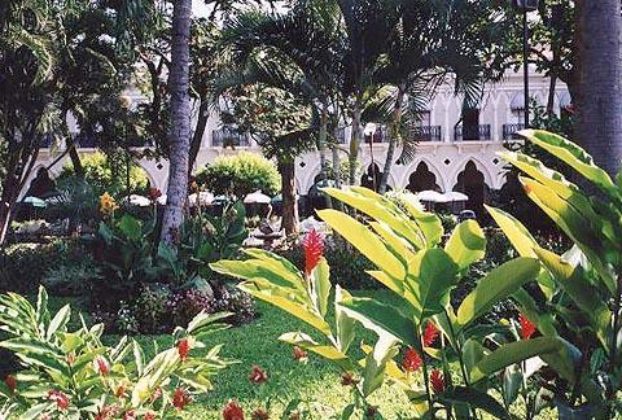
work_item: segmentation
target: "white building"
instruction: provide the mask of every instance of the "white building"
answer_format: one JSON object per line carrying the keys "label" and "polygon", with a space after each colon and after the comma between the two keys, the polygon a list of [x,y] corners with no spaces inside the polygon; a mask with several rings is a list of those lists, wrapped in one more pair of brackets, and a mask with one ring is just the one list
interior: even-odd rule
{"label": "white building", "polygon": [[[443,192],[458,190],[465,192],[478,202],[486,198],[486,191],[500,189],[505,182],[504,164],[496,154],[504,149],[504,141],[511,139],[513,133],[523,128],[522,122],[524,105],[522,72],[508,74],[502,82],[487,86],[479,109],[469,111],[458,125],[461,118],[462,99],[454,95],[451,85],[441,87],[424,114],[417,132],[420,141],[415,159],[407,164],[393,164],[388,183],[392,189],[437,189]],[[221,127],[217,119],[211,118],[196,163],[197,168],[212,162],[216,157],[244,150],[261,153],[261,149],[245,136],[239,136],[239,145],[233,150],[222,146],[222,137],[228,135],[225,128]],[[297,189],[300,195],[306,195],[315,182],[320,169],[318,152],[310,152],[298,158],[296,170]],[[383,167],[387,148],[386,137],[379,132],[374,137],[374,142],[363,144],[360,151],[359,160],[365,170],[372,174],[373,163],[379,168]],[[168,181],[168,162],[144,160],[139,163],[145,170],[152,186],[165,192]],[[549,87],[549,79],[533,71],[530,80],[530,95],[542,104],[546,103]],[[570,103],[570,97],[564,85],[557,88],[555,108],[559,112]],[[48,149],[43,149],[33,172],[33,177],[39,167],[47,167],[54,159]],[[50,169],[52,177],[61,171],[64,159]],[[361,182],[366,185],[371,178],[363,174]],[[83,148],[81,153],[92,153],[95,149]],[[343,133],[346,139],[349,128]]]}

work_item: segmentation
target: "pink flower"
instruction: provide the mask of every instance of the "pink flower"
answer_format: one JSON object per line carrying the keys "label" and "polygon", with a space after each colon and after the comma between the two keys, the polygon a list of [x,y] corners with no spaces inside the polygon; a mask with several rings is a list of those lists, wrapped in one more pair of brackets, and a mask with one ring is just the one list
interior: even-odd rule
{"label": "pink flower", "polygon": [[66,410],[69,406],[69,399],[67,395],[60,391],[56,390],[50,390],[48,393],[48,400],[49,400],[56,403],[59,410]]}
{"label": "pink flower", "polygon": [[423,340],[424,346],[429,347],[435,342],[439,334],[439,331],[435,324],[431,321],[428,321],[425,328],[423,336]]}
{"label": "pink flower", "polygon": [[222,412],[223,420],[244,420],[244,414],[243,410],[239,404],[234,400],[230,400],[224,407]]}
{"label": "pink flower", "polygon": [[302,243],[305,254],[305,273],[307,276],[310,275],[313,270],[317,265],[324,252],[324,243],[323,238],[318,232],[313,229],[307,233]]}
{"label": "pink flower", "polygon": [[433,390],[436,394],[440,394],[444,392],[445,388],[445,383],[443,375],[440,370],[436,369],[431,372],[430,377],[430,382]]}
{"label": "pink flower", "polygon": [[421,357],[415,349],[409,347],[406,351],[403,358],[402,363],[402,368],[406,371],[411,373],[417,371],[421,367],[423,362]]}
{"label": "pink flower", "polygon": [[525,316],[521,313],[519,316],[520,330],[520,334],[523,339],[527,340],[531,338],[532,336],[536,331],[536,326]]}

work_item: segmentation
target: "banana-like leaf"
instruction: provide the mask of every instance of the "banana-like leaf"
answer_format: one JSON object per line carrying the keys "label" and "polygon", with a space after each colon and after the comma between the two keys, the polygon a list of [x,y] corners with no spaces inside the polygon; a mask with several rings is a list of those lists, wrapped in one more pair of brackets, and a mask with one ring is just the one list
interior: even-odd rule
{"label": "banana-like leaf", "polygon": [[335,291],[334,305],[335,307],[335,322],[338,348],[343,352],[347,352],[355,336],[355,320],[348,316],[348,314],[344,312],[340,304],[345,300],[351,299],[351,295],[337,284]]}
{"label": "banana-like leaf", "polygon": [[382,240],[367,227],[353,218],[339,211],[327,209],[318,212],[319,215],[331,228],[342,236],[380,269],[396,279],[403,279],[406,274],[405,267],[401,262],[388,248]]}
{"label": "banana-like leaf", "polygon": [[316,354],[334,363],[346,371],[353,370],[353,364],[345,353],[334,347],[317,343],[313,338],[306,334],[299,332],[290,332],[280,335],[279,340],[289,344],[294,345]]}
{"label": "banana-like leaf", "polygon": [[363,380],[362,387],[363,395],[367,397],[381,386],[384,380],[385,372],[387,363],[395,357],[399,351],[397,344],[397,340],[392,335],[382,334],[379,337],[374,347],[373,351],[368,354],[365,360],[365,366],[363,372]]}
{"label": "banana-like leaf", "polygon": [[464,299],[457,311],[457,322],[461,328],[463,328],[481,316],[496,304],[512,295],[524,284],[535,279],[540,269],[540,265],[536,259],[523,257],[520,257],[503,264],[489,272],[477,285],[475,289]]}
{"label": "banana-like leaf", "polygon": [[511,418],[510,415],[500,403],[488,394],[471,387],[456,386],[440,395],[439,399],[444,402],[452,404],[467,404],[473,408],[480,409],[500,419],[507,419]]}
{"label": "banana-like leaf", "polygon": [[480,260],[485,256],[486,240],[484,233],[477,222],[473,220],[466,220],[458,225],[452,233],[445,247],[445,251],[453,260],[457,264],[460,271],[466,270],[472,264]]}
{"label": "banana-like leaf", "polygon": [[216,272],[245,280],[251,280],[259,278],[264,279],[275,286],[288,288],[301,293],[306,292],[304,288],[304,280],[297,273],[286,270],[286,268],[277,264],[272,264],[264,259],[250,259],[245,261],[235,260],[223,260],[210,264],[210,268]]}
{"label": "banana-like leaf", "polygon": [[322,257],[319,262],[310,275],[311,289],[311,297],[320,313],[322,317],[326,316],[328,308],[328,301],[332,285],[330,282],[330,269],[325,258]]}

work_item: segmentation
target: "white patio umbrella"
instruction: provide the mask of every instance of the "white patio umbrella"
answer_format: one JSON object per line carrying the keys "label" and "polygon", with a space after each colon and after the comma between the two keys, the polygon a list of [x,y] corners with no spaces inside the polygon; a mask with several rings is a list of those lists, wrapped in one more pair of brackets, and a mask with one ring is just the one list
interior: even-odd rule
{"label": "white patio umbrella", "polygon": [[37,197],[31,196],[27,196],[23,201],[23,203],[32,205],[33,207],[38,208],[43,208],[47,207],[47,202]]}
{"label": "white patio umbrella", "polygon": [[446,200],[446,202],[453,202],[468,201],[469,197],[465,194],[459,192],[453,191],[448,192],[443,194]]}
{"label": "white patio umbrella", "polygon": [[[151,205],[151,201],[147,197],[135,194],[131,194],[129,197],[129,204],[134,206],[143,207],[147,207]],[[128,202],[128,197],[125,197],[120,200],[122,202]]]}
{"label": "white patio umbrella", "polygon": [[166,194],[162,194],[161,196],[156,199],[157,203],[161,205],[166,205],[167,200],[167,196]]}
{"label": "white patio umbrella", "polygon": [[446,199],[444,195],[435,191],[431,190],[425,190],[416,194],[417,199],[421,201],[436,203],[442,203],[446,202]]}
{"label": "white patio umbrella", "polygon": [[268,196],[264,194],[259,190],[247,195],[244,199],[243,202],[246,204],[256,204],[254,203],[263,204],[270,204],[271,202],[271,197]]}
{"label": "white patio umbrella", "polygon": [[191,207],[197,206],[197,204],[201,206],[210,205],[214,199],[214,195],[208,192],[201,192],[197,193],[189,194],[188,200]]}

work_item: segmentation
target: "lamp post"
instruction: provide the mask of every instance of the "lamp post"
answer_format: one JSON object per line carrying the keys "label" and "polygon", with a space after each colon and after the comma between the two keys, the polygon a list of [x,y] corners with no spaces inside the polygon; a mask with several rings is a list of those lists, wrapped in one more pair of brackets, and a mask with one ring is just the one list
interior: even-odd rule
{"label": "lamp post", "polygon": [[529,77],[528,64],[529,42],[529,33],[527,16],[528,12],[538,10],[539,0],[512,0],[512,5],[523,12],[523,60],[524,82],[524,122],[525,128],[529,128],[530,109],[529,104]]}

